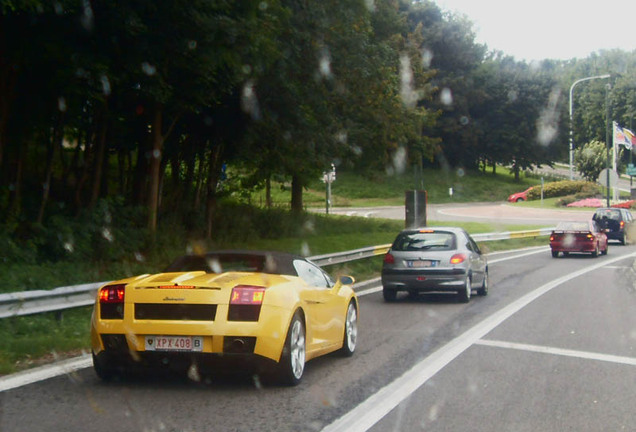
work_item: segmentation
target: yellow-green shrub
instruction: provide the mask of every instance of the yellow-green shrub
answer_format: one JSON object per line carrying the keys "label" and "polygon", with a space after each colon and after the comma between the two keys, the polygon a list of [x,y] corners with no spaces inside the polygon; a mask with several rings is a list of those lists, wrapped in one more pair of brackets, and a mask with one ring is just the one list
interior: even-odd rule
{"label": "yellow-green shrub", "polygon": [[[592,182],[579,180],[566,180],[554,182],[545,183],[543,187],[543,198],[557,197],[561,197],[569,195],[575,195],[582,198],[594,196],[602,192],[600,186]],[[527,194],[529,200],[541,199],[541,186],[534,186]]]}

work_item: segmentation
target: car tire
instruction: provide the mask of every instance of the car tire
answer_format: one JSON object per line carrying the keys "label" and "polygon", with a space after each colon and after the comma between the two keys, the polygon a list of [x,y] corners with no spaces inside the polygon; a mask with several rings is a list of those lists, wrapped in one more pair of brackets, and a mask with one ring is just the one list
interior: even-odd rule
{"label": "car tire", "polygon": [[477,291],[477,294],[481,296],[488,296],[489,280],[488,270],[486,270],[484,275],[484,279],[481,286]]}
{"label": "car tire", "polygon": [[516,201],[517,203],[520,202],[526,201],[522,198],[517,198]]}
{"label": "car tire", "polygon": [[457,292],[458,298],[461,303],[468,303],[470,299],[471,295],[472,288],[471,287],[472,281],[470,273],[469,275],[467,275],[463,286],[462,289]]}
{"label": "car tire", "polygon": [[620,238],[619,240],[621,244],[621,245],[625,245],[626,244],[626,240],[625,235],[626,234],[622,233]]}
{"label": "car tire", "polygon": [[607,255],[608,253],[609,245],[610,244],[606,243],[605,249],[601,251],[602,256],[603,255]]}
{"label": "car tire", "polygon": [[553,258],[557,258],[559,254],[559,252],[557,251],[553,251],[555,250],[551,251],[551,254]]}
{"label": "car tire", "polygon": [[117,375],[118,368],[110,361],[110,359],[106,352],[103,352],[98,355],[92,354],[93,368],[96,374],[102,381],[109,382],[113,380]]}
{"label": "car tire", "polygon": [[344,328],[343,343],[340,353],[347,357],[352,356],[355,350],[357,342],[358,327],[357,322],[357,309],[354,301],[351,301],[348,306],[345,318]]}
{"label": "car tire", "polygon": [[386,303],[387,302],[393,302],[396,300],[397,296],[397,290],[384,287],[383,288],[383,297]]}
{"label": "car tire", "polygon": [[306,350],[305,327],[301,314],[297,311],[292,318],[288,330],[280,361],[278,367],[278,381],[284,385],[294,386],[299,384],[303,375],[305,364]]}

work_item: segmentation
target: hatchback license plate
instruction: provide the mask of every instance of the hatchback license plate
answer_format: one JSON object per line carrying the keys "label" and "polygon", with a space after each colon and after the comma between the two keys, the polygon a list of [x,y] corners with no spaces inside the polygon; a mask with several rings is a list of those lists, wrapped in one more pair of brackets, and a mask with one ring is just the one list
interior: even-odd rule
{"label": "hatchback license plate", "polygon": [[146,351],[184,351],[191,352],[202,351],[203,347],[203,337],[178,336],[145,336],[145,347]]}
{"label": "hatchback license plate", "polygon": [[435,261],[429,260],[415,260],[411,261],[407,261],[408,268],[409,267],[434,267],[435,265]]}

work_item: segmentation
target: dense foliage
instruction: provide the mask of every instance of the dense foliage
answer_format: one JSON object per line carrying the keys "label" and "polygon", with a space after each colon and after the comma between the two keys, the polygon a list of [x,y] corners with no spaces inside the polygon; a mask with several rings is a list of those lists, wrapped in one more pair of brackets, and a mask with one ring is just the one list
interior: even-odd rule
{"label": "dense foliage", "polygon": [[464,17],[446,13],[431,1],[381,0],[245,0],[237,1],[181,0],[161,1],[0,0],[0,234],[15,246],[11,253],[20,254],[34,229],[53,229],[59,216],[80,218],[104,200],[138,208],[144,223],[136,222],[151,234],[174,212],[180,221],[192,214],[205,214],[201,223],[210,239],[218,225],[218,199],[235,189],[265,188],[270,206],[272,184],[289,184],[291,209],[303,210],[303,189],[333,163],[340,169],[354,170],[367,177],[402,172],[406,167],[427,165],[458,168],[510,165],[515,174],[526,168],[564,158],[566,151],[568,88],[579,77],[612,72],[611,80],[594,80],[578,86],[574,95],[574,144],[605,139],[605,101],[615,120],[628,127],[633,115],[636,53],[601,52],[586,59],[527,64],[476,43],[471,23]]}

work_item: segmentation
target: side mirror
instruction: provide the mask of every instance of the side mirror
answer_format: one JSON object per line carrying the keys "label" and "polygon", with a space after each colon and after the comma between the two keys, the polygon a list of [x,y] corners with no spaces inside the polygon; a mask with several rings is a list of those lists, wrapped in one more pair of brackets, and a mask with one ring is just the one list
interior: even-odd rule
{"label": "side mirror", "polygon": [[340,276],[339,280],[342,285],[350,285],[354,284],[355,280],[353,277],[346,275],[342,275],[344,276]]}

